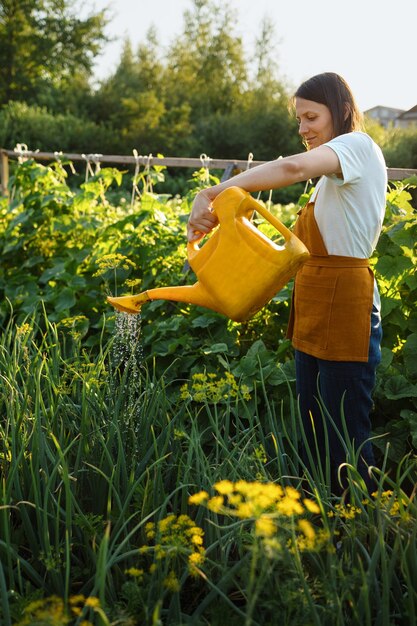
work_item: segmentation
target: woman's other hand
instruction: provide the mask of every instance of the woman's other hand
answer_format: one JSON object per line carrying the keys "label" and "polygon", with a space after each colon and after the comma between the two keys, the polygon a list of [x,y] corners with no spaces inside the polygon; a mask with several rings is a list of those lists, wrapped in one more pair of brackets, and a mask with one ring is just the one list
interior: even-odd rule
{"label": "woman's other hand", "polygon": [[197,195],[194,200],[191,212],[187,226],[187,238],[189,242],[195,241],[211,231],[217,224],[218,220],[211,207],[211,200],[207,190],[202,190]]}

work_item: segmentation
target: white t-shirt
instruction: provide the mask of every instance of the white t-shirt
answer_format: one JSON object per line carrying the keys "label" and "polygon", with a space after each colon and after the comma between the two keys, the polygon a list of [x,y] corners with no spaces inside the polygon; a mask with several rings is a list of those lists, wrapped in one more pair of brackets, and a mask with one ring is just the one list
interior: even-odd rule
{"label": "white t-shirt", "polygon": [[[339,136],[324,144],[332,149],[338,156],[342,172],[342,178],[335,175],[321,177],[310,200],[315,202],[315,218],[329,255],[350,256],[360,258],[369,258],[375,249],[381,230],[384,217],[386,202],[387,176],[385,160],[379,147],[367,134],[356,131]],[[380,309],[380,301],[378,291],[375,284],[374,304]]]}

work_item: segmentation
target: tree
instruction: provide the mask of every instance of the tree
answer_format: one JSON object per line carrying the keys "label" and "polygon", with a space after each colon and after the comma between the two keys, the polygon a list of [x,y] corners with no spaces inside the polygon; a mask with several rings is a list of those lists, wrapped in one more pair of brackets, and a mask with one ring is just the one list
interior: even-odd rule
{"label": "tree", "polygon": [[[53,91],[57,93],[59,89],[71,83],[73,76],[90,76],[95,56],[99,53],[101,45],[108,40],[103,31],[107,21],[105,9],[96,13],[92,13],[84,19],[79,17],[80,9],[75,0],[0,0],[0,48],[2,52],[2,61],[0,65],[0,104],[4,104],[11,100],[41,102],[43,94]],[[48,95],[49,100],[54,100]]]}
{"label": "tree", "polygon": [[177,105],[185,100],[190,104],[194,116],[201,118],[217,111],[228,112],[241,97],[247,84],[247,75],[244,50],[241,39],[233,34],[233,25],[237,20],[227,5],[208,0],[195,0],[193,9],[184,13],[184,32],[175,39],[169,51],[165,80],[167,98],[171,104]]}

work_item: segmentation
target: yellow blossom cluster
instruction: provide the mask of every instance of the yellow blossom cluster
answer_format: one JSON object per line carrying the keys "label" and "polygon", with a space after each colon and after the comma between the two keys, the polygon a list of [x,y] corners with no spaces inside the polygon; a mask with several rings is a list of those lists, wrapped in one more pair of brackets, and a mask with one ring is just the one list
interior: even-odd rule
{"label": "yellow blossom cluster", "polygon": [[87,317],[83,315],[75,315],[77,316],[68,317],[61,320],[60,319],[59,325],[64,327],[71,328],[88,321]]}
{"label": "yellow blossom cluster", "polygon": [[25,322],[20,325],[16,326],[16,335],[18,339],[20,339],[26,336],[33,330],[32,326],[28,323]]}
{"label": "yellow blossom cluster", "polygon": [[131,279],[126,279],[125,282],[125,286],[129,288],[139,288],[140,285],[142,281],[140,278],[133,278]]}
{"label": "yellow blossom cluster", "polygon": [[382,492],[376,492],[372,493],[372,496],[381,508],[387,512],[391,516],[401,515],[408,522],[411,516],[407,510],[409,502],[407,498],[404,494],[396,494],[391,490],[387,490]]}
{"label": "yellow blossom cluster", "polygon": [[[204,531],[187,515],[181,515],[169,514],[168,516],[156,523],[150,522],[145,526],[145,533],[149,542],[154,542],[153,546],[145,546],[140,550],[142,554],[150,550],[154,552],[156,562],[165,559],[173,559],[178,556],[183,557],[187,560],[187,564],[188,572],[192,575],[198,575],[198,569],[203,565],[205,557],[205,550],[203,546]],[[165,585],[169,590],[174,590],[173,573],[170,573]]]}
{"label": "yellow blossom cluster", "polygon": [[336,517],[341,519],[350,520],[362,514],[362,510],[358,507],[349,503],[345,504],[343,503],[339,503],[334,506],[334,510],[329,511],[327,514],[329,518]]}
{"label": "yellow blossom cluster", "polygon": [[132,567],[125,570],[125,574],[126,574],[136,579],[137,582],[142,582],[144,574],[144,570],[138,568]]}
{"label": "yellow blossom cluster", "polygon": [[221,377],[214,373],[196,373],[192,375],[190,382],[184,384],[181,388],[181,399],[185,400],[190,399],[196,402],[203,402],[216,403],[233,398],[235,398],[239,395],[245,400],[251,399],[248,386],[244,384],[239,384],[232,373],[227,371]]}
{"label": "yellow blossom cluster", "polygon": [[130,269],[135,268],[135,264],[131,261],[124,255],[117,253],[110,254],[104,255],[97,261],[98,270],[92,276],[99,276],[105,273],[109,270],[123,269],[126,270]]}
{"label": "yellow blossom cluster", "polygon": [[329,540],[329,534],[324,531],[316,531],[308,517],[312,514],[320,514],[321,510],[317,503],[309,498],[303,498],[300,492],[291,486],[283,487],[274,483],[221,480],[213,485],[217,494],[210,497],[206,491],[201,491],[189,497],[189,504],[205,506],[214,513],[254,521],[254,535],[264,541],[266,547],[276,550],[280,549],[281,545],[276,537],[282,532],[287,538],[289,531],[292,535],[292,539],[286,544],[293,547],[296,543],[298,550],[314,550],[321,549]]}
{"label": "yellow blossom cluster", "polygon": [[[100,602],[98,598],[92,596],[88,597],[81,594],[69,597],[67,608],[63,599],[55,595],[50,596],[46,598],[34,601],[27,605],[24,611],[24,617],[14,626],[29,626],[35,623],[41,623],[47,626],[64,626],[70,623],[75,619],[80,617],[85,608],[89,608],[94,610],[100,608]],[[93,626],[91,622],[87,620],[82,620],[78,626]]]}

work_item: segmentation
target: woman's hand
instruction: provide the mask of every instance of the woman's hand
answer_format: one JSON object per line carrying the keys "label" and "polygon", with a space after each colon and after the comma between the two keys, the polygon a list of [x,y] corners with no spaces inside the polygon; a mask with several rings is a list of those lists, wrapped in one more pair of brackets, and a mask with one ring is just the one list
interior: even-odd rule
{"label": "woman's hand", "polygon": [[211,208],[211,198],[210,198],[207,190],[202,190],[195,197],[187,226],[187,238],[189,242],[195,241],[211,231],[217,224],[218,220]]}

